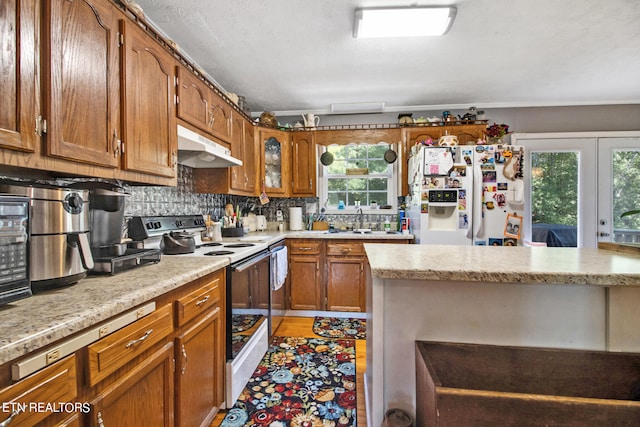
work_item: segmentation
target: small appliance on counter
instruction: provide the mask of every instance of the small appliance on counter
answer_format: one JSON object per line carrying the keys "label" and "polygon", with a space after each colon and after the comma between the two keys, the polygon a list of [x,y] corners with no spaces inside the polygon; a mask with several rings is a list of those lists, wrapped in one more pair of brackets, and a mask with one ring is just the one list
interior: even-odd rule
{"label": "small appliance on counter", "polygon": [[31,206],[30,234],[30,277],[32,290],[40,290],[73,284],[85,277],[94,266],[94,262],[89,245],[89,226],[88,191],[50,186],[28,186],[1,184],[0,192],[29,197]]}
{"label": "small appliance on counter", "polygon": [[0,195],[0,305],[9,303],[32,295],[29,277],[29,200],[25,197],[21,197]]}
{"label": "small appliance on counter", "polygon": [[129,248],[122,238],[122,234],[124,216],[125,200],[128,195],[122,192],[103,188],[91,189],[89,196],[90,219],[91,223],[90,245],[95,264],[92,273],[100,273],[115,274],[136,267],[160,261],[160,249],[145,249]]}

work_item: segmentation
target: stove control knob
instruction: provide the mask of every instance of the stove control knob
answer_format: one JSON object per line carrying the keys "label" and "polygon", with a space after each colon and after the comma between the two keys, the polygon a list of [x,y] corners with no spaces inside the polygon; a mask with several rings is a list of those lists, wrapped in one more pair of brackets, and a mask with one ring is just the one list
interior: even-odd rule
{"label": "stove control knob", "polygon": [[154,223],[154,226],[153,224],[154,229],[158,229],[161,228],[161,223],[158,221]]}
{"label": "stove control knob", "polygon": [[180,220],[176,220],[175,223],[178,228],[182,227],[182,221]]}

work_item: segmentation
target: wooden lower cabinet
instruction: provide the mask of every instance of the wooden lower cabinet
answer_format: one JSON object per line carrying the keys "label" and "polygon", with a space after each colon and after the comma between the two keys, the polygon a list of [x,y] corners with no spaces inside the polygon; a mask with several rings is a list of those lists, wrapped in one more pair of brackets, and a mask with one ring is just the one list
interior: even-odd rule
{"label": "wooden lower cabinet", "polygon": [[323,310],[324,305],[323,300],[321,263],[322,257],[323,242],[318,240],[313,241],[301,239],[301,240],[287,240],[289,255],[289,273],[287,278],[288,284],[289,308],[295,310]]}
{"label": "wooden lower cabinet", "polygon": [[100,393],[98,397],[91,402],[92,408],[88,418],[88,425],[95,427],[118,426],[163,426],[168,427],[173,426],[174,378],[174,351],[173,343],[169,342],[145,359]]}
{"label": "wooden lower cabinet", "polygon": [[[30,405],[44,405],[48,403],[55,404],[59,402],[76,402],[78,394],[76,361],[75,355],[71,355],[18,382],[0,390],[0,400],[2,407],[0,414],[0,426],[31,426],[72,425],[67,423],[72,416],[68,412],[47,410],[47,408],[40,409],[30,407]],[[67,415],[67,420],[59,421]]]}
{"label": "wooden lower cabinet", "polygon": [[[287,243],[289,247],[289,272],[288,279],[289,309],[294,310],[330,311],[351,312],[366,312],[366,267],[368,262],[362,241],[350,239],[290,239]],[[409,240],[381,240],[367,240],[366,243],[400,243],[405,244]]]}
{"label": "wooden lower cabinet", "polygon": [[321,294],[321,286],[320,261],[319,256],[298,256],[292,255],[289,262],[290,266],[289,274],[289,278],[291,285],[289,293],[290,297],[290,308],[296,310],[322,310],[323,306]]}
{"label": "wooden lower cabinet", "polygon": [[208,426],[224,401],[224,370],[220,352],[222,347],[223,337],[221,309],[218,307],[179,335],[176,339],[176,418],[176,426]]}
{"label": "wooden lower cabinet", "polygon": [[327,305],[326,310],[333,311],[360,312],[366,311],[366,298],[364,278],[364,271],[365,257],[327,256],[327,297],[326,301]]}

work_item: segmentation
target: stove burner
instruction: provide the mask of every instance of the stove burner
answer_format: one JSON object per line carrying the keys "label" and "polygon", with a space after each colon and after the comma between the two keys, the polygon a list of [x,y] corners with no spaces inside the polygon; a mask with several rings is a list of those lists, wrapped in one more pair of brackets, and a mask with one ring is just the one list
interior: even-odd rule
{"label": "stove burner", "polygon": [[235,248],[250,247],[256,245],[252,243],[236,243],[234,244],[230,244],[224,245],[224,247],[231,248]]}
{"label": "stove burner", "polygon": [[218,251],[212,251],[205,253],[204,254],[204,255],[209,256],[229,255],[234,254],[234,252],[232,251],[220,250],[216,250]]}
{"label": "stove burner", "polygon": [[215,242],[212,242],[208,243],[203,243],[195,247],[197,248],[206,247],[220,246],[223,244],[221,243]]}

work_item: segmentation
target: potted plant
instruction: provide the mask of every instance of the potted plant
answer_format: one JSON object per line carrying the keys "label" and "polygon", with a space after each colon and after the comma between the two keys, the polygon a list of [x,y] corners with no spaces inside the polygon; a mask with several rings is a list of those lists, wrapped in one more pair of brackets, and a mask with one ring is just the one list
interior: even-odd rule
{"label": "potted plant", "polygon": [[497,143],[502,143],[502,138],[510,133],[508,125],[504,124],[498,124],[494,122],[490,127],[489,125],[484,132],[490,142],[494,144]]}

